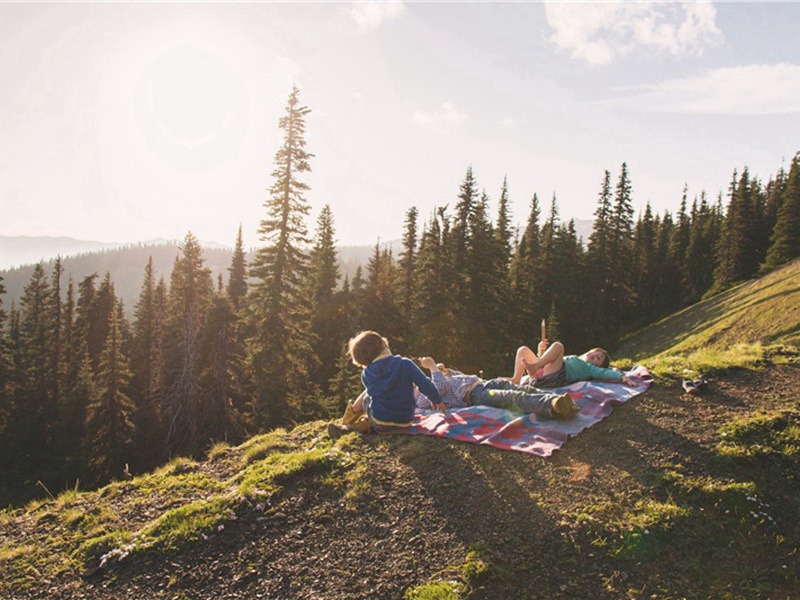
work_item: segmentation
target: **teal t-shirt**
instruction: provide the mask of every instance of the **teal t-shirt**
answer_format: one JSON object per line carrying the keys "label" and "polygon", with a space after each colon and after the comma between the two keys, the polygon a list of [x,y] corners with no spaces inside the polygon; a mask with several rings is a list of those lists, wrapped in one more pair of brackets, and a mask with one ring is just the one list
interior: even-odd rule
{"label": "teal t-shirt", "polygon": [[606,380],[621,381],[622,373],[613,369],[607,368],[602,368],[586,361],[575,355],[570,355],[563,358],[566,374],[567,384],[594,379],[599,380]]}

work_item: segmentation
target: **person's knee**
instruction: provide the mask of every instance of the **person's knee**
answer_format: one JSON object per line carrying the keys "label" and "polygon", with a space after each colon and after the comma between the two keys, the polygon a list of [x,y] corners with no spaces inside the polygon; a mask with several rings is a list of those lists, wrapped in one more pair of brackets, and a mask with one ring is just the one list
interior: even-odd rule
{"label": "person's knee", "polygon": [[557,341],[552,344],[550,348],[553,350],[554,354],[556,354],[559,356],[563,356],[565,351],[564,347],[562,343],[558,341]]}

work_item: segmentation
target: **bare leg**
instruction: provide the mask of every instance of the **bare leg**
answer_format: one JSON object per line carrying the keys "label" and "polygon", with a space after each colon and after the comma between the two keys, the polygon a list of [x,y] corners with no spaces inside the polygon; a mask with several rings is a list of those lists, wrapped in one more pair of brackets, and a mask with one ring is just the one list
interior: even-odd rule
{"label": "bare leg", "polygon": [[537,361],[538,358],[534,352],[527,346],[520,346],[516,353],[514,367],[514,372],[511,381],[515,384],[519,385],[522,377],[526,374],[526,370],[525,365]]}
{"label": "bare leg", "polygon": [[353,403],[353,409],[356,414],[364,410],[363,405],[364,400],[367,394],[366,390],[364,390]]}
{"label": "bare leg", "polygon": [[522,357],[523,367],[531,377],[535,377],[535,375],[539,369],[543,369],[543,375],[548,375],[556,372],[561,369],[563,365],[564,347],[561,342],[555,342],[537,359],[530,361],[526,357]]}

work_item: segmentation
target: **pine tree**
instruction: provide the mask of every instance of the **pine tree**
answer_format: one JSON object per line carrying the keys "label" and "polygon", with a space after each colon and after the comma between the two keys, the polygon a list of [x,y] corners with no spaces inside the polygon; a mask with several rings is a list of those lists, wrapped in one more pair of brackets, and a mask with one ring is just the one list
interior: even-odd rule
{"label": "pine tree", "polygon": [[695,201],[691,219],[689,244],[687,250],[684,281],[686,288],[685,302],[690,303],[697,302],[711,286],[713,282],[714,253],[718,242],[720,223],[720,219],[714,208],[709,205],[705,193],[702,191],[699,204]]}
{"label": "pine tree", "polygon": [[82,404],[76,396],[76,392],[82,361],[86,354],[84,349],[77,346],[77,338],[75,328],[75,312],[76,308],[74,283],[70,277],[68,284],[66,299],[63,306],[62,323],[62,343],[64,355],[64,370],[61,400],[58,407],[58,435],[60,440],[56,454],[62,459],[61,476],[68,481],[74,480],[83,476],[85,466],[82,455],[83,425],[85,418],[85,403]]}
{"label": "pine tree", "polygon": [[165,365],[165,403],[163,414],[166,431],[166,444],[170,456],[184,452],[194,452],[200,444],[201,433],[199,424],[201,407],[200,398],[200,336],[213,287],[209,269],[204,264],[201,247],[196,237],[189,231],[181,247],[181,253],[176,257],[171,276],[166,315],[164,359]]}
{"label": "pine tree", "polygon": [[[477,182],[474,177],[472,168],[470,165],[461,184],[455,209],[455,217],[451,234],[449,238],[452,244],[453,264],[456,273],[463,275],[467,253],[470,223],[478,200]],[[457,292],[462,293],[467,282],[462,277],[458,283]]]}
{"label": "pine tree", "polygon": [[[3,295],[7,292],[0,275],[0,456],[5,456],[8,451],[7,444],[7,430],[12,408],[12,394],[11,383],[12,361],[6,331],[7,314],[3,306]],[[6,470],[5,460],[0,458],[0,473]]]}
{"label": "pine tree", "polygon": [[228,268],[230,275],[227,289],[227,293],[234,310],[238,311],[247,292],[246,263],[246,259],[242,235],[242,226],[240,225],[238,231],[230,268]]}
{"label": "pine tree", "polygon": [[781,198],[780,207],[777,212],[776,223],[771,239],[771,243],[766,258],[763,269],[772,270],[793,259],[800,256],[800,152],[793,159]]}
{"label": "pine tree", "polygon": [[125,391],[131,376],[127,359],[123,353],[117,311],[111,311],[108,328],[108,334],[100,358],[97,379],[96,400],[88,406],[86,425],[87,448],[91,453],[89,460],[89,466],[92,477],[98,481],[105,481],[122,475],[126,464],[130,459],[130,451],[134,433],[134,427],[130,419],[134,406]]}
{"label": "pine tree", "polygon": [[758,182],[751,179],[746,167],[737,183],[735,171],[730,193],[730,200],[725,218],[717,251],[717,266],[714,273],[714,291],[725,289],[734,283],[753,276],[766,255],[766,243],[763,229],[764,211],[764,197]]}
{"label": "pine tree", "polygon": [[324,205],[318,218],[314,241],[310,254],[308,277],[308,296],[312,303],[311,318],[311,329],[313,333],[313,345],[314,353],[318,359],[318,366],[313,372],[313,379],[326,391],[328,381],[334,374],[342,340],[348,333],[349,325],[342,309],[342,296],[335,291],[340,277],[338,254],[336,246],[333,217],[329,205]]}
{"label": "pine tree", "polygon": [[238,378],[238,362],[241,358],[236,353],[237,348],[232,337],[235,327],[236,316],[231,302],[228,296],[220,291],[214,296],[204,321],[200,349],[200,383],[199,432],[192,451],[197,454],[205,450],[211,441],[224,441],[237,444],[243,437],[244,429],[239,413],[234,407],[234,398],[241,393],[237,386]]}
{"label": "pine tree", "polygon": [[16,404],[17,414],[12,416],[13,426],[20,442],[20,447],[27,456],[26,463],[37,469],[42,468],[50,457],[48,450],[51,444],[52,424],[50,418],[52,411],[51,397],[52,341],[55,327],[50,306],[52,299],[52,291],[42,264],[38,263],[35,267],[30,281],[24,290],[20,320],[19,341],[21,377],[20,401]]}
{"label": "pine tree", "polygon": [[504,273],[507,272],[511,258],[512,236],[512,231],[507,179],[507,177],[504,177],[498,202],[497,217],[496,223],[494,228],[495,238],[497,245],[497,258],[496,260],[498,272]]}
{"label": "pine tree", "polygon": [[412,301],[414,289],[415,269],[417,245],[417,226],[418,212],[416,207],[412,207],[406,211],[403,238],[403,249],[399,259],[400,281],[400,287],[401,291],[400,295],[403,314],[403,320],[407,323],[411,321]]}
{"label": "pine tree", "polygon": [[305,150],[305,117],[311,110],[300,104],[298,88],[294,87],[290,95],[285,116],[280,119],[279,126],[284,132],[283,143],[275,157],[274,183],[270,189],[270,196],[265,202],[266,216],[260,223],[259,234],[264,247],[259,248],[251,266],[253,280],[248,299],[248,319],[252,333],[247,341],[247,361],[255,389],[256,422],[264,428],[287,422],[292,416],[291,404],[305,397],[309,379],[309,371],[314,368],[314,357],[311,348],[307,299],[303,297],[301,284],[305,276],[307,261],[304,249],[307,243],[305,218],[310,209],[303,195],[309,188],[299,177],[310,170],[309,159],[313,156]]}
{"label": "pine tree", "polygon": [[604,339],[614,334],[632,313],[636,303],[633,281],[634,274],[630,267],[633,257],[633,216],[632,189],[626,163],[623,163],[615,190],[611,229],[612,234],[610,279],[608,287],[610,301],[605,321],[609,327],[603,333]]}
{"label": "pine tree", "polygon": [[588,319],[589,329],[586,336],[594,339],[598,339],[604,336],[608,326],[603,327],[605,316],[611,308],[612,300],[611,284],[613,276],[612,272],[614,245],[611,175],[610,171],[606,170],[604,176],[594,215],[593,231],[590,235],[587,251],[587,264],[589,284],[594,300],[588,308]]}
{"label": "pine tree", "polygon": [[156,467],[162,455],[163,437],[159,398],[161,366],[159,362],[158,348],[159,344],[158,318],[156,310],[156,286],[152,255],[145,266],[143,282],[138,301],[134,308],[134,321],[132,334],[131,363],[131,396],[135,403],[135,411],[132,416],[136,431],[135,441],[136,453],[139,460],[136,468],[144,470]]}
{"label": "pine tree", "polygon": [[75,479],[86,479],[87,475],[88,462],[96,451],[89,444],[85,429],[89,406],[96,406],[99,401],[98,391],[88,352],[84,351],[82,357],[76,360],[77,366],[74,380],[67,394],[60,421],[63,438],[69,441],[69,445],[64,454],[64,461],[63,476],[67,481]]}
{"label": "pine tree", "polygon": [[500,288],[497,284],[498,278],[498,263],[497,244],[492,224],[488,214],[488,196],[484,191],[473,205],[473,210],[468,221],[468,241],[465,265],[466,294],[462,299],[463,310],[459,336],[456,340],[457,348],[462,351],[456,357],[460,366],[473,372],[483,368],[490,373],[497,373],[502,367],[502,358],[505,350],[495,333],[501,329],[501,303]]}
{"label": "pine tree", "polygon": [[634,232],[634,253],[635,261],[633,267],[636,277],[636,293],[638,300],[637,314],[639,315],[638,322],[647,323],[657,315],[657,296],[665,291],[658,287],[657,282],[664,266],[655,262],[655,247],[657,239],[657,231],[650,203],[648,202],[644,213],[637,221]]}
{"label": "pine tree", "polygon": [[446,248],[447,219],[443,210],[436,210],[423,230],[417,255],[416,280],[413,296],[412,338],[410,342],[410,351],[415,354],[427,353],[445,361],[451,361],[452,343],[455,327],[453,309],[446,282],[447,274],[453,270],[449,260],[450,256]]}

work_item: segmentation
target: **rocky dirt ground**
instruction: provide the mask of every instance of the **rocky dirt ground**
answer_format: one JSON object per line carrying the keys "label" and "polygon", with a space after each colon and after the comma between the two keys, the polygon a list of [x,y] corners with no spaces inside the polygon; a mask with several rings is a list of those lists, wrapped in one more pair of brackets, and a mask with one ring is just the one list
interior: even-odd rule
{"label": "rocky dirt ground", "polygon": [[[800,366],[776,366],[758,372],[735,370],[713,379],[705,396],[686,396],[677,381],[659,382],[568,443],[548,459],[436,438],[402,436],[351,440],[353,454],[368,465],[364,492],[349,500],[328,486],[286,485],[279,510],[266,515],[241,518],[208,541],[171,555],[144,554],[87,576],[69,571],[24,591],[11,592],[11,598],[84,599],[309,599],[402,598],[409,588],[433,580],[455,579],[470,549],[479,549],[491,569],[489,576],[473,583],[465,595],[474,599],[523,598],[800,598],[798,545],[800,538],[800,461],[797,455],[737,464],[719,460],[712,450],[720,440],[719,426],[759,410],[799,408],[796,391],[800,388]],[[664,473],[677,471],[689,478],[752,482],[771,519],[763,525],[754,523],[727,533],[723,513],[701,523],[723,542],[665,530],[655,551],[627,554],[608,541],[616,529],[611,516],[635,512],[643,500],[671,501],[676,492],[664,483]],[[19,543],[49,525],[18,520],[4,524],[0,534]],[[142,522],[168,507],[157,495],[138,514]],[[233,465],[213,460],[198,467],[224,478]],[[595,514],[601,522],[597,527],[583,527],[578,515]],[[705,508],[701,501],[693,506],[693,515]]]}

